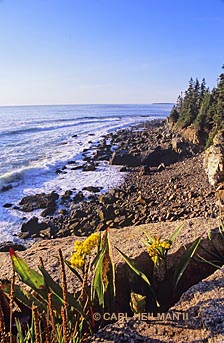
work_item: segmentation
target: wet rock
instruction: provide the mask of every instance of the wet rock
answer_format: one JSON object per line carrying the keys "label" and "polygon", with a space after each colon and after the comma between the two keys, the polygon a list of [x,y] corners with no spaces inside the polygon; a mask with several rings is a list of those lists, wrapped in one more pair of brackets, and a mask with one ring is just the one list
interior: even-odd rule
{"label": "wet rock", "polygon": [[83,170],[84,172],[91,171],[95,171],[97,167],[98,166],[94,163],[88,163],[83,166]]}
{"label": "wet rock", "polygon": [[120,168],[120,172],[128,172],[128,168],[125,166],[124,166]]}
{"label": "wet rock", "polygon": [[73,202],[76,203],[77,203],[81,202],[84,198],[84,196],[82,192],[80,190],[73,198]]}
{"label": "wet rock", "polygon": [[88,197],[88,202],[93,203],[95,203],[98,199],[97,195],[91,195],[89,196]]}
{"label": "wet rock", "polygon": [[99,202],[103,204],[113,204],[116,200],[115,196],[111,195],[113,194],[107,193],[105,194],[103,194],[98,197]]}
{"label": "wet rock", "polygon": [[55,173],[56,171],[56,174],[60,174],[64,172],[63,171],[59,169],[56,169]]}
{"label": "wet rock", "polygon": [[2,206],[5,208],[9,208],[13,206],[11,203],[7,203]]}
{"label": "wet rock", "polygon": [[3,186],[0,190],[0,192],[5,192],[13,188],[12,184],[10,184],[6,186]]}
{"label": "wet rock", "polygon": [[53,215],[56,209],[56,205],[54,201],[49,201],[47,204],[46,210],[45,208],[41,213],[41,216],[45,217],[48,216]]}
{"label": "wet rock", "polygon": [[64,191],[66,192],[61,196],[62,202],[69,200],[70,200],[70,198],[73,192],[70,190],[66,190],[68,191]]}
{"label": "wet rock", "polygon": [[40,209],[44,208],[51,207],[51,204],[54,204],[55,207],[56,205],[55,203],[59,196],[57,193],[53,192],[49,194],[42,193],[34,195],[24,197],[20,202],[19,205],[20,205],[20,209],[25,212],[29,212],[34,210],[36,209]]}
{"label": "wet rock", "polygon": [[74,210],[73,212],[72,210],[71,217],[72,219],[76,218],[74,219],[86,217],[86,212],[85,212],[81,210]]}
{"label": "wet rock", "polygon": [[13,251],[22,251],[26,250],[26,247],[20,244],[15,243],[11,241],[8,241],[0,243],[0,252],[9,252],[9,249],[12,248],[15,250]]}
{"label": "wet rock", "polygon": [[42,230],[45,230],[48,226],[48,224],[44,222],[39,223],[38,220],[38,218],[34,216],[29,220],[25,223],[23,225],[22,223],[21,232],[26,232],[28,233],[28,237],[30,237],[34,235],[39,236],[39,232]]}
{"label": "wet rock", "polygon": [[62,215],[67,215],[68,213],[69,212],[65,209],[61,209],[57,212]]}
{"label": "wet rock", "polygon": [[75,166],[70,169],[72,170],[78,170],[83,168],[83,166],[81,165],[77,165],[79,166]]}
{"label": "wet rock", "polygon": [[84,190],[94,193],[100,192],[102,188],[102,187],[87,186],[82,189],[83,190]]}
{"label": "wet rock", "polygon": [[18,235],[18,237],[21,239],[25,239],[23,240],[30,238],[31,236],[29,232],[20,232]]}

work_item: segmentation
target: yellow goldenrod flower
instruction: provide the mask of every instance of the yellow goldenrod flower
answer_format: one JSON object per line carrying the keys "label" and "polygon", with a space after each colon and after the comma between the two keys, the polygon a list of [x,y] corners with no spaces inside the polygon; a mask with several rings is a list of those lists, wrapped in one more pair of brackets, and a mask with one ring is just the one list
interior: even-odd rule
{"label": "yellow goldenrod flower", "polygon": [[82,252],[83,244],[83,242],[78,240],[74,242],[74,251],[78,252]]}
{"label": "yellow goldenrod flower", "polygon": [[71,262],[71,266],[74,268],[82,268],[84,266],[85,262],[84,258],[79,254],[78,253],[74,253],[71,257],[70,262]]}
{"label": "yellow goldenrod flower", "polygon": [[72,266],[74,267],[81,268],[84,266],[87,256],[91,254],[93,249],[96,247],[100,236],[100,233],[93,233],[83,241],[77,240],[74,243],[74,253],[71,258],[70,261]]}
{"label": "yellow goldenrod flower", "polygon": [[93,248],[95,248],[98,242],[99,236],[101,234],[97,233],[94,233],[92,234],[88,237],[87,237],[83,243],[82,249],[83,253],[84,253],[88,255],[91,253]]}

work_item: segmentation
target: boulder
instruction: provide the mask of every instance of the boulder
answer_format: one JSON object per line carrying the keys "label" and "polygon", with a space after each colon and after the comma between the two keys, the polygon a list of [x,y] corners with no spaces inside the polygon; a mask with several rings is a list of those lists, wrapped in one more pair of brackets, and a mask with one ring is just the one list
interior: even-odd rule
{"label": "boulder", "polygon": [[142,164],[145,165],[152,167],[157,167],[162,163],[164,163],[164,165],[169,165],[174,163],[178,161],[179,159],[180,158],[178,153],[171,149],[170,148],[164,149],[159,146],[152,150],[146,154],[144,154],[142,160]]}
{"label": "boulder", "polygon": [[[203,162],[205,170],[208,176],[209,181],[211,185],[216,186],[222,181],[224,180],[224,143],[220,144],[221,143],[217,144],[214,144],[207,149],[205,153],[204,161]],[[216,138],[215,140],[214,138],[214,142],[217,142]]]}
{"label": "boulder", "polygon": [[49,201],[47,204],[46,210],[45,208],[41,213],[41,216],[45,217],[48,216],[53,215],[56,209],[56,205],[54,201]]}
{"label": "boulder", "polygon": [[97,193],[101,191],[102,187],[87,186],[85,187],[81,190],[85,190],[93,193]]}
{"label": "boulder", "polygon": [[83,171],[95,171],[97,166],[95,163],[91,162],[88,163],[83,166]]}
{"label": "boulder", "polygon": [[173,137],[171,142],[172,146],[172,149],[177,153],[183,155],[187,155],[189,153],[190,147],[190,143],[185,141],[183,137],[175,136],[177,137]]}
{"label": "boulder", "polygon": [[213,274],[187,290],[182,296],[178,303],[166,312],[158,314],[148,313],[137,314],[132,317],[127,317],[127,313],[123,313],[115,318],[119,321],[113,324],[108,323],[105,327],[101,329],[89,339],[90,343],[100,342],[105,343],[111,342],[124,343],[132,342],[165,343],[177,343],[186,342],[193,343],[200,342],[223,343],[223,335],[224,329],[223,325],[224,307],[224,267]]}
{"label": "boulder", "polygon": [[78,194],[77,192],[73,198],[73,202],[75,203],[78,203],[82,201],[84,199],[84,195],[83,195],[82,191],[79,191]]}
{"label": "boulder", "polygon": [[13,187],[10,183],[9,185],[3,186],[0,190],[0,192],[5,192],[13,188]]}
{"label": "boulder", "polygon": [[11,203],[6,203],[2,206],[5,208],[9,208],[13,206]]}
{"label": "boulder", "polygon": [[36,235],[38,236],[41,230],[45,230],[48,226],[48,224],[44,222],[40,223],[38,222],[38,218],[34,216],[31,219],[26,222],[27,223],[22,224],[21,231],[22,232],[26,232],[28,233],[28,237],[26,238],[33,236],[31,235]]}
{"label": "boulder", "polygon": [[188,141],[194,144],[195,145],[204,146],[206,142],[207,138],[205,132],[204,132],[197,128],[191,126],[186,128],[181,131],[182,136]]}
{"label": "boulder", "polygon": [[9,248],[13,248],[16,251],[23,251],[27,248],[26,247],[20,244],[10,241],[8,241],[0,243],[0,252],[8,252],[9,250]]}
{"label": "boulder", "polygon": [[113,194],[107,193],[105,194],[103,194],[98,197],[99,202],[103,204],[111,204],[115,203],[116,199],[116,198]]}
{"label": "boulder", "polygon": [[30,212],[37,209],[43,209],[49,207],[49,204],[54,203],[54,207],[55,206],[57,205],[55,203],[59,196],[57,193],[53,192],[49,193],[51,194],[47,194],[43,193],[27,196],[22,199],[19,204],[20,205],[20,209],[25,212]]}
{"label": "boulder", "polygon": [[139,156],[134,156],[136,155],[131,154],[125,150],[120,150],[122,151],[116,151],[113,153],[111,158],[109,162],[112,165],[121,165],[129,167],[135,167],[141,165],[141,160]]}

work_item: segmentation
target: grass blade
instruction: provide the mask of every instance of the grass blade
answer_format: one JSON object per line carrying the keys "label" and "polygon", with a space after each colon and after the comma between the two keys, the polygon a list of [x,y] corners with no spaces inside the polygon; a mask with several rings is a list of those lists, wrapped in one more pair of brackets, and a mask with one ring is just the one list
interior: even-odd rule
{"label": "grass blade", "polygon": [[198,246],[200,243],[201,238],[199,236],[193,243],[184,253],[181,259],[176,269],[175,267],[174,278],[174,288],[176,288],[187,267],[190,262],[190,261],[198,247]]}
{"label": "grass blade", "polygon": [[171,243],[172,245],[176,239],[180,233],[180,232],[182,229],[185,223],[184,223],[180,225],[174,232],[169,239],[169,240]]}
{"label": "grass blade", "polygon": [[133,261],[121,251],[116,247],[115,247],[121,255],[127,264],[135,273],[137,275],[143,279],[145,281],[149,288],[156,301],[156,303],[158,307],[160,306],[156,298],[156,296],[152,286],[149,280],[146,275],[137,268],[136,267]]}

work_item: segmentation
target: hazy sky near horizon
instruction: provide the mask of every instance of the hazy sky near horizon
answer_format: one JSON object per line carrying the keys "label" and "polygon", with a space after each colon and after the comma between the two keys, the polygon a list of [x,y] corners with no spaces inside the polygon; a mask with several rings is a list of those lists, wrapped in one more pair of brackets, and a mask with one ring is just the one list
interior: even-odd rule
{"label": "hazy sky near horizon", "polygon": [[204,76],[210,89],[216,85],[218,76],[224,63],[224,1],[219,0],[27,0],[0,0],[0,105],[60,104],[129,103],[174,102],[181,91],[185,91],[190,77],[202,79]]}

